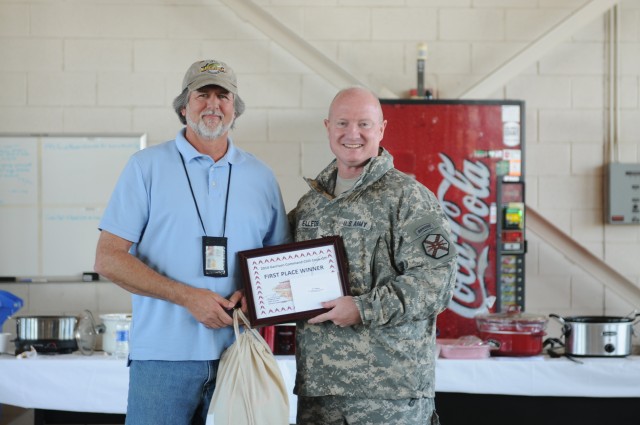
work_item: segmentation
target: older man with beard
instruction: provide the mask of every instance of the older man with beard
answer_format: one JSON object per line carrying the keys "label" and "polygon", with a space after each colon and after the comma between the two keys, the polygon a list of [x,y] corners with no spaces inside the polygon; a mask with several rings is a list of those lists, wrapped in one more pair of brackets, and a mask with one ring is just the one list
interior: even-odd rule
{"label": "older man with beard", "polygon": [[164,424],[204,424],[208,408],[215,386],[218,363],[222,352],[233,342],[234,334],[229,311],[239,303],[246,309],[236,257],[238,251],[290,242],[287,219],[279,187],[272,171],[254,156],[237,148],[228,134],[236,119],[244,112],[245,106],[238,94],[235,72],[226,64],[217,60],[203,60],[193,64],[187,71],[182,84],[182,92],[172,103],[181,122],[186,125],[173,140],[146,148],[132,156],[121,175],[99,226],[101,231],[97,248],[95,270],[132,294],[133,313],[130,337],[129,369],[130,377],[126,423],[133,425]]}

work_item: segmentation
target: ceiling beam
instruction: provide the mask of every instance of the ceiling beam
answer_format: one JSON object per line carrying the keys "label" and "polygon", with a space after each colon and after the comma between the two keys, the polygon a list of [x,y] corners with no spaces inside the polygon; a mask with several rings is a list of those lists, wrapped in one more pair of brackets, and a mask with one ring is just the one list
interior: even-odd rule
{"label": "ceiling beam", "polygon": [[640,289],[632,282],[592,253],[559,228],[546,219],[531,207],[527,205],[526,224],[527,229],[533,232],[555,249],[562,253],[567,259],[575,264],[630,304],[640,306]]}
{"label": "ceiling beam", "polygon": [[250,0],[220,0],[237,14],[240,19],[247,21],[298,59],[331,84],[337,88],[355,85],[368,86],[357,78],[351,73],[329,58],[262,8]]}
{"label": "ceiling beam", "polygon": [[459,99],[479,99],[488,98],[520,73],[543,57],[559,44],[567,40],[580,29],[600,16],[617,4],[619,0],[590,0],[565,19],[528,45],[522,50],[495,69],[460,95]]}

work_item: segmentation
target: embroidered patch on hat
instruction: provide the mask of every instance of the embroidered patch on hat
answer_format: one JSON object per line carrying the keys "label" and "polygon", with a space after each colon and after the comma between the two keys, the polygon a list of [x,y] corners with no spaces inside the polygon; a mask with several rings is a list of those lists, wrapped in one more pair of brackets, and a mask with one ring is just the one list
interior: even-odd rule
{"label": "embroidered patch on hat", "polygon": [[430,234],[423,240],[423,246],[427,255],[435,259],[439,259],[449,254],[450,247],[449,246],[449,241],[441,234]]}
{"label": "embroidered patch on hat", "polygon": [[225,67],[221,64],[217,62],[209,62],[204,65],[205,66],[200,67],[200,73],[205,72],[207,72],[213,74],[224,73],[225,71]]}

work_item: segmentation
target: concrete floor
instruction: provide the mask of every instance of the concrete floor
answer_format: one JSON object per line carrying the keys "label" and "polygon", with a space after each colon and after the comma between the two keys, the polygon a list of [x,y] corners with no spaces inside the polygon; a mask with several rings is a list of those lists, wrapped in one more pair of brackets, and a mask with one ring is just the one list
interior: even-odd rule
{"label": "concrete floor", "polygon": [[34,413],[32,409],[25,409],[13,406],[6,405],[2,405],[0,408],[0,425],[33,425],[34,421]]}
{"label": "concrete floor", "polygon": [[[0,425],[34,425],[35,417],[34,409],[25,409],[14,406],[4,405],[0,405]],[[66,425],[56,420],[53,423],[60,425]],[[66,424],[69,425],[79,425],[79,422],[75,421],[71,424]],[[102,425],[108,425],[107,423]]]}

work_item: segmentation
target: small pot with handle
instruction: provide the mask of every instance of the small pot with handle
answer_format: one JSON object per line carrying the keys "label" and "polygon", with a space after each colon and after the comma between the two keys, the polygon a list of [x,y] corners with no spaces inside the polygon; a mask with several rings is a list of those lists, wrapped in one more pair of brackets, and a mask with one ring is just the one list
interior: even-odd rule
{"label": "small pot with handle", "polygon": [[70,353],[78,349],[75,337],[75,330],[78,319],[74,316],[51,316],[41,315],[39,316],[19,316],[14,318],[16,322],[17,337],[14,341],[16,354],[19,354],[32,348],[41,353]]}
{"label": "small pot with handle", "polygon": [[77,316],[22,316],[15,317],[17,330],[17,336],[19,340],[53,340],[72,341],[76,339],[74,333],[77,322]]}
{"label": "small pot with handle", "polygon": [[564,317],[554,314],[548,315],[562,324],[562,335],[564,339],[565,354],[572,356],[597,357],[622,357],[630,355],[632,351],[632,337],[634,333],[633,326],[638,322],[634,322],[635,318],[640,315],[634,313],[633,317],[603,316],[580,316]]}

